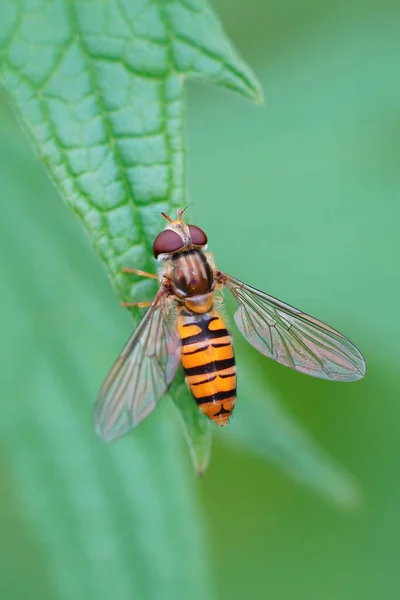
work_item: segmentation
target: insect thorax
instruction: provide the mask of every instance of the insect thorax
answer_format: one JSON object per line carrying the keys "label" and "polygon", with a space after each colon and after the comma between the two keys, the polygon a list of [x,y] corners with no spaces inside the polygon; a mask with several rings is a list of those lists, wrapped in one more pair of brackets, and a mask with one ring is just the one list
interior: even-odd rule
{"label": "insect thorax", "polygon": [[198,250],[189,250],[191,251],[174,254],[171,258],[170,269],[170,281],[175,294],[179,297],[183,298],[197,296],[206,294],[212,291],[214,282],[212,269],[206,257],[202,251]]}

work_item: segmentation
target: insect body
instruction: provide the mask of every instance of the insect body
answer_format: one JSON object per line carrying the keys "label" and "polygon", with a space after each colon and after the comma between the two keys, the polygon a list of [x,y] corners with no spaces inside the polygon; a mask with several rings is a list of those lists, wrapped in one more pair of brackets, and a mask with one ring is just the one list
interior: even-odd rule
{"label": "insect body", "polygon": [[222,319],[213,308],[213,297],[214,279],[212,269],[205,254],[200,249],[195,249],[174,255],[171,259],[171,282],[174,293],[182,301],[178,306],[177,326],[181,344],[181,361],[189,387],[197,403],[206,415],[220,425],[226,424],[232,411],[236,395],[236,372],[232,341]]}
{"label": "insect body", "polygon": [[[234,317],[236,324],[248,342],[265,355],[289,367],[312,376],[339,381],[352,381],[362,378],[365,373],[365,361],[356,347],[340,333],[314,318],[216,269],[212,255],[207,252],[207,237],[199,227],[183,223],[181,209],[175,222],[163,214],[169,224],[156,238],[153,247],[154,256],[160,261],[159,290],[151,303],[140,303],[139,306],[151,305],[126,344],[100,390],[95,410],[95,425],[99,436],[108,441],[118,437],[137,425],[151,412],[173,381],[178,365],[182,363],[188,385],[197,404],[208,417],[221,426],[227,423],[232,412],[236,397],[236,370],[232,339],[216,306],[216,292],[227,286],[239,305]],[[133,269],[124,270],[148,277],[157,276]]]}

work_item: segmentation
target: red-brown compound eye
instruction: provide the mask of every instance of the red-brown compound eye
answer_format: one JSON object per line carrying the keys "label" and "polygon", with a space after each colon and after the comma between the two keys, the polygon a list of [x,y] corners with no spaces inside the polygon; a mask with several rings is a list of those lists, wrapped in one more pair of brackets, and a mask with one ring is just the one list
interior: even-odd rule
{"label": "red-brown compound eye", "polygon": [[172,253],[176,252],[181,249],[184,245],[182,238],[176,233],[172,230],[166,229],[159,234],[156,238],[153,245],[153,253],[156,259],[160,254],[167,253]]}
{"label": "red-brown compound eye", "polygon": [[195,246],[205,246],[207,243],[207,237],[203,230],[198,227],[194,225],[188,225],[189,229],[192,243]]}

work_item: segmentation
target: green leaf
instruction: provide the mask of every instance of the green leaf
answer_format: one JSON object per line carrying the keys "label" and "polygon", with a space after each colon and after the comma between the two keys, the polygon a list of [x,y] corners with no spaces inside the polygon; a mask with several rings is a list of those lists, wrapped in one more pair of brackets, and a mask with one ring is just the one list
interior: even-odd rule
{"label": "green leaf", "polygon": [[[105,369],[126,334],[129,319],[124,312],[114,310],[115,298],[103,273],[73,217],[56,198],[55,194],[17,128],[9,124],[0,102],[0,162],[2,166],[2,193],[5,197],[0,224],[0,252],[8,258],[0,263],[2,287],[0,319],[2,379],[0,434],[2,448],[1,473],[0,524],[2,533],[0,545],[0,596],[5,598],[80,599],[87,598],[129,600],[133,597],[148,598],[175,598],[213,598],[203,536],[202,516],[194,488],[195,481],[170,404],[162,402],[158,410],[132,435],[114,444],[105,445],[94,435],[91,416],[91,404]],[[11,569],[13,575],[4,579],[3,574]]]}
{"label": "green leaf", "polygon": [[[26,3],[23,8],[9,4],[1,28],[3,81],[19,117],[62,195],[81,220],[93,245],[103,261],[114,286],[123,300],[149,300],[156,290],[153,281],[140,281],[121,273],[121,266],[133,266],[145,270],[154,270],[155,266],[151,254],[152,241],[160,228],[160,213],[186,204],[186,170],[184,144],[184,78],[189,77],[217,83],[257,102],[261,102],[261,93],[257,81],[229,43],[211,9],[201,0],[166,2],[115,2],[105,0],[97,2],[65,2],[59,0],[52,3]],[[203,473],[210,457],[211,434],[208,422],[192,401],[180,374],[172,390],[173,400],[182,418],[196,472]],[[304,448],[300,461],[308,473],[309,451]],[[327,480],[321,474],[316,477],[323,489]],[[289,451],[289,456],[299,456],[297,446]],[[133,309],[132,316],[136,322],[140,315]],[[269,445],[267,434],[259,443]],[[282,446],[290,448],[291,435]],[[249,430],[246,439],[253,439]]]}
{"label": "green leaf", "polygon": [[173,395],[175,406],[176,406],[185,426],[184,429],[189,445],[192,461],[197,475],[202,475],[207,468],[211,454],[211,429],[209,421],[202,415],[198,409],[194,412],[193,407],[194,401],[190,398],[188,402],[187,386],[177,378],[171,387],[171,394]]}
{"label": "green leaf", "polygon": [[[29,0],[23,4],[8,4],[0,28],[3,80],[20,120],[63,197],[80,219],[122,300],[149,300],[155,292],[155,283],[121,274],[121,268],[130,266],[147,271],[155,271],[151,245],[162,225],[160,211],[171,212],[187,203],[184,131],[184,79],[188,77],[219,84],[257,102],[261,102],[261,91],[255,78],[228,41],[213,12],[203,0],[160,1],[102,0],[97,1],[59,0],[48,3]],[[181,412],[196,470],[204,471],[209,453],[210,435],[205,418],[197,409],[188,392],[182,393],[176,405]],[[135,324],[140,316],[137,310],[131,310]]]}

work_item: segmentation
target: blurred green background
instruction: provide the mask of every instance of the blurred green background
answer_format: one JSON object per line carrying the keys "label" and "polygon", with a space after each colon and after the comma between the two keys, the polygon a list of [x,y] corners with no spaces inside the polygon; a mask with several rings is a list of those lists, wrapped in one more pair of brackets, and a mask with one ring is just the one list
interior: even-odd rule
{"label": "blurred green background", "polygon": [[[193,220],[206,230],[220,268],[330,323],[354,340],[366,356],[368,371],[365,381],[343,386],[308,378],[280,367],[258,355],[236,337],[237,361],[253,362],[253,371],[239,370],[245,387],[256,394],[262,381],[296,420],[354,476],[363,496],[357,509],[343,512],[282,474],[262,459],[233,445],[225,431],[215,441],[211,463],[206,475],[193,486],[189,459],[170,407],[164,402],[150,420],[135,432],[141,451],[131,458],[131,440],[107,447],[92,438],[91,405],[103,378],[129,332],[131,319],[118,308],[118,301],[73,214],[61,202],[3,100],[0,107],[0,161],[2,208],[0,235],[2,293],[0,319],[3,393],[0,423],[0,598],[31,598],[193,598],[192,580],[200,581],[197,598],[240,599],[368,600],[399,598],[398,567],[400,556],[400,483],[398,478],[400,414],[399,275],[400,159],[399,8],[394,1],[362,2],[220,0],[213,2],[229,35],[262,81],[267,105],[260,109],[218,89],[189,84],[188,99],[189,187]],[[164,490],[180,489],[178,503],[171,502],[169,530],[160,532]],[[115,511],[123,466],[133,460],[125,495]],[[174,557],[183,551],[191,557],[176,579]],[[168,591],[160,592],[146,575],[149,563]],[[152,485],[161,495],[151,507],[140,497]],[[246,413],[246,401],[239,396],[235,419]],[[184,469],[165,469],[183,454]],[[142,575],[128,575],[133,564],[144,566]],[[141,550],[136,556],[131,541],[139,537]],[[151,434],[156,425],[161,433],[157,444]],[[190,532],[185,532],[184,519],[195,522]],[[102,503],[92,496],[103,485]],[[74,476],[65,481],[63,467]],[[120,531],[116,541],[107,531]],[[85,546],[85,561],[78,553]]]}

